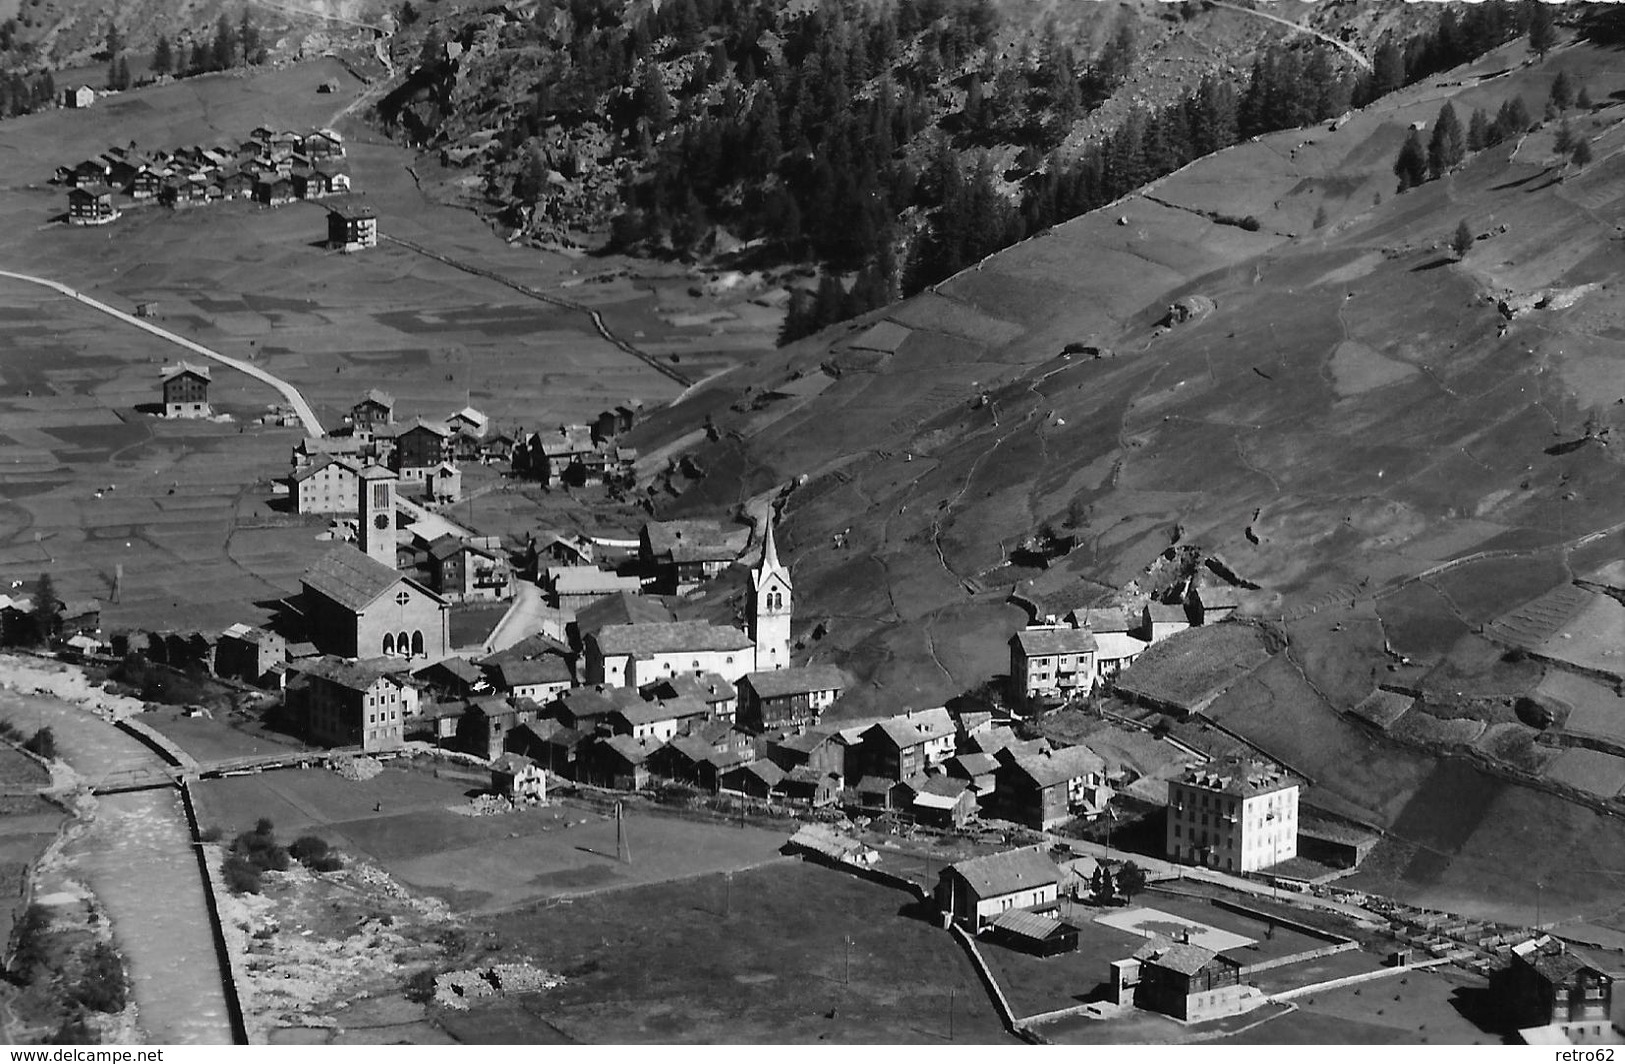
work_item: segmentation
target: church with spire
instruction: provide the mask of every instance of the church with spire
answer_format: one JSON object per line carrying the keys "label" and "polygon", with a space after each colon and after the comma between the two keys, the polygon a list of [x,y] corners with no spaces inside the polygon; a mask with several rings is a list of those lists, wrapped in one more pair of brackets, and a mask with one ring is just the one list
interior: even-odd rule
{"label": "church with spire", "polygon": [[793,602],[793,587],[789,567],[780,563],[775,543],[773,517],[769,512],[766,522],[761,562],[752,573],[752,597],[747,618],[749,635],[755,645],[755,671],[766,671],[789,667]]}

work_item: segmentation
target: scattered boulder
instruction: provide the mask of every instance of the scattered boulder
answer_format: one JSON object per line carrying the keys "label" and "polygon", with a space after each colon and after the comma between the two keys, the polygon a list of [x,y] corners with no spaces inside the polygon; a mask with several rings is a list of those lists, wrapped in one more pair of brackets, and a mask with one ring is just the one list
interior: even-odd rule
{"label": "scattered boulder", "polygon": [[1212,312],[1216,307],[1214,301],[1207,297],[1199,295],[1190,295],[1171,303],[1161,324],[1171,326],[1199,320]]}

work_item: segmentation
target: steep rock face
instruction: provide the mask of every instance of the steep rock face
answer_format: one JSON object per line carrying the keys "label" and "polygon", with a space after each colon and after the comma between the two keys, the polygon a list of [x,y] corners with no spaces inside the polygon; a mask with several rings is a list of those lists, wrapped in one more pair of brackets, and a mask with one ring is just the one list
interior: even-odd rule
{"label": "steep rock face", "polygon": [[[1623,310],[1606,257],[1625,206],[1616,189],[1625,108],[1613,103],[1586,119],[1601,162],[1577,174],[1527,142],[1481,151],[1448,177],[1396,196],[1391,165],[1411,122],[1430,120],[1447,98],[1464,114],[1518,95],[1536,112],[1558,68],[1582,80],[1601,76],[1607,53],[1578,47],[1526,68],[1523,45],[1512,45],[1443,80],[1400,92],[1338,126],[1276,134],[1208,158],[1128,199],[1019,244],[917,297],[792,346],[714,386],[739,399],[715,414],[719,439],[698,452],[708,475],[671,504],[674,511],[713,509],[800,476],[784,526],[808,617],[841,617],[835,643],[895,701],[940,700],[1005,671],[1003,639],[1021,620],[1003,596],[1017,581],[1114,589],[1140,577],[1174,540],[1219,554],[1276,617],[1383,588],[1455,556],[1566,541],[1625,518],[1625,474],[1606,447],[1552,448],[1553,439],[1599,438],[1625,389],[1613,324]],[[1046,525],[1076,540],[1075,550],[1043,572],[1010,567],[1007,556]],[[1529,284],[1586,296],[1506,323],[1495,294]],[[1511,222],[1508,230],[1477,243],[1461,263],[1445,248],[1461,218]],[[1169,330],[1156,325],[1171,304],[1194,295],[1212,302],[1212,311]],[[809,398],[779,393],[781,381],[822,368],[835,382]],[[652,442],[686,417],[680,406],[642,430]],[[1257,232],[1212,222],[1213,212],[1258,217]],[[1112,359],[1065,352],[1109,347]],[[719,411],[715,396],[690,401]]]}

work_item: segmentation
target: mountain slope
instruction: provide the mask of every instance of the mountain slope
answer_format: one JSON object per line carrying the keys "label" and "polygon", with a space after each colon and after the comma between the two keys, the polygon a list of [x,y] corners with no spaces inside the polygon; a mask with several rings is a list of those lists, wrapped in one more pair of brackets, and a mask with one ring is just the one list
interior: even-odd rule
{"label": "mountain slope", "polygon": [[[808,622],[835,621],[817,656],[846,656],[873,685],[853,705],[939,702],[1006,670],[1004,639],[1021,618],[1003,599],[1015,583],[1035,578],[1037,590],[1097,587],[1103,595],[1137,578],[1175,541],[1216,555],[1260,591],[1256,611],[1273,616],[1348,590],[1375,590],[1465,551],[1557,541],[1625,519],[1620,466],[1601,445],[1547,455],[1552,444],[1581,437],[1589,414],[1607,424],[1623,387],[1609,246],[1622,213],[1616,195],[1625,108],[1614,101],[1583,121],[1598,159],[1582,174],[1554,169],[1549,129],[1479,154],[1454,175],[1396,197],[1391,165],[1411,122],[1431,122],[1446,98],[1464,113],[1518,94],[1536,115],[1558,70],[1570,69],[1599,100],[1625,85],[1606,71],[1611,53],[1575,46],[1527,68],[1518,44],[1359,112],[1339,128],[1279,133],[1201,161],[1139,194],[1009,249],[921,296],[786,349],[754,370],[731,375],[645,430],[648,441],[700,410],[711,410],[721,437],[695,455],[707,476],[687,486],[672,510],[707,510],[805,475],[788,502],[786,529]],[[1508,323],[1495,304],[1505,292],[1600,283],[1569,310],[1535,311]],[[1010,568],[1005,559],[1043,528],[1077,536],[1081,547],[1046,571]],[[1460,219],[1490,236],[1457,265],[1444,248]],[[1198,319],[1164,329],[1157,326],[1172,301],[1194,294]],[[1257,233],[1209,220],[1212,214],[1256,215]],[[1116,356],[1062,355],[1067,343],[1101,345]],[[772,398],[797,373],[803,397]],[[1368,688],[1378,660],[1347,685]],[[1350,652],[1381,659],[1380,639]],[[846,549],[832,535],[850,527]]]}

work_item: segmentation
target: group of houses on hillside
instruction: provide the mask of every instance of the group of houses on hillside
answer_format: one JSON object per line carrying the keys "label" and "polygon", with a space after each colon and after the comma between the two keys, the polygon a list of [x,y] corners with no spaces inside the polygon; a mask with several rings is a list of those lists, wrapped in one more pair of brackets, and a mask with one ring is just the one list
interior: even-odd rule
{"label": "group of houses on hillside", "polygon": [[1178,602],[1168,603],[1146,597],[1134,603],[1099,607],[1074,607],[1060,614],[1045,612],[1046,604],[1036,598],[1016,596],[1030,612],[1030,623],[1010,637],[1010,694],[1017,704],[1032,707],[1058,704],[1081,698],[1110,683],[1150,646],[1189,627],[1220,622],[1232,615],[1240,602],[1233,587],[1202,572],[1186,581]]}
{"label": "group of houses on hillside", "polygon": [[[134,141],[73,164],[58,167],[52,179],[68,188],[68,222],[79,225],[102,224],[119,218],[122,207],[152,204],[183,208],[237,199],[250,200],[265,206],[344,196],[352,191],[352,180],[344,163],[345,141],[339,132],[323,128],[302,133],[261,126],[237,146],[188,146],[170,150],[142,150]],[[368,208],[338,201],[329,210],[329,243],[338,248],[370,246],[376,241],[376,222]]]}

